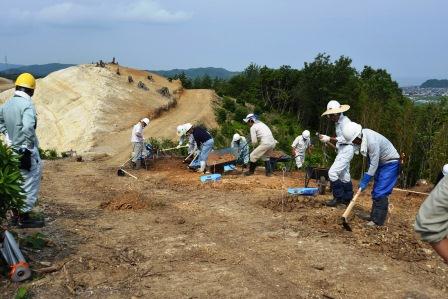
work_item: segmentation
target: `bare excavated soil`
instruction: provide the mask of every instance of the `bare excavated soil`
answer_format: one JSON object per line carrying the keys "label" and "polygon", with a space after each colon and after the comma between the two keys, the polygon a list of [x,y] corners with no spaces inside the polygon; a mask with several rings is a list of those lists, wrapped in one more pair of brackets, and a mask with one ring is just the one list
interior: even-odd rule
{"label": "bare excavated soil", "polygon": [[[395,192],[391,198],[391,215],[385,228],[363,228],[364,221],[355,215],[369,211],[370,201],[368,194],[363,195],[350,222],[354,232],[344,231],[339,223],[343,210],[323,206],[330,196],[302,197],[291,197],[286,194],[286,187],[303,187],[303,175],[299,173],[290,174],[279,172],[272,178],[263,177],[261,170],[253,177],[243,177],[240,171],[224,176],[221,182],[201,184],[198,174],[187,170],[186,165],[175,159],[161,159],[150,164],[150,170],[130,171],[139,178],[117,177],[116,168],[100,162],[72,162],[61,160],[46,163],[39,207],[47,217],[47,226],[41,230],[17,230],[20,236],[38,231],[46,235],[48,245],[40,250],[23,249],[35,271],[33,280],[19,285],[10,283],[5,277],[1,277],[0,298],[11,298],[19,286],[25,286],[32,298],[208,298],[212,297],[253,298],[447,298],[447,267],[428,247],[414,236],[412,225],[417,211],[424,197]],[[55,266],[53,272],[41,274],[36,271],[49,265]]]}

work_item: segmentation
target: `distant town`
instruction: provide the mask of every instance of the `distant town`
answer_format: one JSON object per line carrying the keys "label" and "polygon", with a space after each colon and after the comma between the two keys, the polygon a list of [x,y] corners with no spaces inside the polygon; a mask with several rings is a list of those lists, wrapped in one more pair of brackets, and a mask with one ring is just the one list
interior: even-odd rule
{"label": "distant town", "polygon": [[417,103],[425,103],[437,100],[443,97],[448,97],[448,80],[437,80],[433,79],[425,82],[421,86],[416,86],[402,87],[403,94],[412,100]]}

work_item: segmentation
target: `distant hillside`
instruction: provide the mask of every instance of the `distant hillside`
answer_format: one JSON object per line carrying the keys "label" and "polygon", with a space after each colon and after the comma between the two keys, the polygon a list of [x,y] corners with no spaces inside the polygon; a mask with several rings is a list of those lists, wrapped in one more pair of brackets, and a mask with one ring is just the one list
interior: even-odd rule
{"label": "distant hillside", "polygon": [[28,72],[32,74],[36,77],[44,77],[53,72],[73,66],[72,64],[49,63],[51,64],[35,65],[23,66],[16,68],[11,68],[0,72],[0,76],[8,78],[13,79],[19,74],[26,72]]}
{"label": "distant hillside", "polygon": [[435,79],[431,79],[426,81],[419,87],[424,88],[448,88],[448,80],[446,79],[439,80]]}
{"label": "distant hillside", "polygon": [[229,71],[223,68],[205,67],[207,68],[197,68],[183,69],[161,70],[151,70],[150,72],[156,73],[165,77],[172,77],[183,72],[188,77],[193,79],[207,75],[212,78],[217,77],[221,79],[228,79],[240,73],[236,72]]}
{"label": "distant hillside", "polygon": [[23,65],[14,64],[10,64],[0,63],[0,72],[8,69],[22,67]]}

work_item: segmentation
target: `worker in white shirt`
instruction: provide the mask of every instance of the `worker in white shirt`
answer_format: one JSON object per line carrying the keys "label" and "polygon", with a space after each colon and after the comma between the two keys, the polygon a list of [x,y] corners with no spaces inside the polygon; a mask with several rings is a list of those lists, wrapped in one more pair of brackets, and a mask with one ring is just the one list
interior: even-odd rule
{"label": "worker in white shirt", "polygon": [[348,205],[354,196],[350,172],[350,161],[352,160],[354,153],[353,145],[345,140],[342,133],[343,128],[345,124],[350,123],[350,119],[342,113],[350,109],[350,105],[342,105],[338,102],[333,100],[327,104],[327,110],[322,115],[322,116],[326,115],[331,121],[335,123],[335,127],[336,137],[332,137],[325,135],[319,135],[320,142],[329,143],[335,143],[337,152],[337,155],[332,165],[329,170],[328,174],[330,181],[333,194],[333,199],[327,202],[326,205],[332,207],[342,204]]}
{"label": "worker in white shirt", "polygon": [[141,166],[141,161],[146,155],[146,150],[144,142],[143,130],[148,124],[149,126],[150,120],[147,118],[143,118],[135,125],[134,126],[132,132],[131,140],[133,148],[133,153],[132,162],[135,169],[139,169]]}
{"label": "worker in white shirt", "polygon": [[249,162],[249,147],[246,138],[243,136],[241,136],[237,133],[233,135],[233,136],[231,144],[231,148],[232,148],[236,149],[237,153],[238,161],[237,159],[237,164],[242,164],[245,168]]}
{"label": "worker in white shirt", "polygon": [[384,136],[370,129],[362,129],[362,126],[354,122],[350,122],[343,127],[343,136],[348,142],[352,142],[355,146],[359,147],[359,151],[363,156],[368,158],[369,162],[369,166],[368,170],[363,176],[358,187],[363,191],[366,189],[371,179],[374,178],[374,182],[372,194],[372,208],[370,216],[370,221],[366,224],[369,226],[380,226],[384,225],[388,211],[388,198],[396,184],[399,175],[400,167],[400,156],[391,142]]}
{"label": "worker in white shirt", "polygon": [[293,142],[291,146],[292,148],[292,156],[295,157],[296,165],[298,169],[301,169],[305,159],[305,155],[308,150],[308,154],[311,154],[311,150],[310,131],[308,130],[304,130],[301,135],[297,136]]}
{"label": "worker in white shirt", "polygon": [[274,138],[271,131],[267,125],[262,122],[258,120],[254,114],[248,114],[244,120],[250,128],[251,141],[254,146],[258,144],[258,146],[254,149],[250,155],[250,159],[249,170],[244,174],[247,176],[253,175],[255,171],[256,167],[256,162],[261,158],[265,163],[266,176],[271,176],[273,171],[272,166],[270,162],[270,155],[275,147],[277,142]]}

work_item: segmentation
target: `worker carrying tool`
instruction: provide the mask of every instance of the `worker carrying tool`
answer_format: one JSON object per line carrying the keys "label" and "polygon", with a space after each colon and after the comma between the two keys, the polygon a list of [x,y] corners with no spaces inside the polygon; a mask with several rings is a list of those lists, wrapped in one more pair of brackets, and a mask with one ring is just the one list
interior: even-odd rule
{"label": "worker carrying tool", "polygon": [[448,175],[448,164],[445,164],[442,168],[442,169],[439,173],[436,179],[436,181],[434,185],[434,186],[438,184],[441,180],[442,179],[446,176]]}
{"label": "worker carrying tool", "polygon": [[133,168],[138,169],[142,168],[141,167],[141,162],[147,155],[146,147],[145,146],[144,142],[143,129],[147,126],[149,125],[150,121],[148,118],[142,118],[135,126],[134,124],[131,137],[131,141],[133,148],[133,154],[132,160]]}
{"label": "worker carrying tool", "polygon": [[369,164],[368,171],[363,176],[358,187],[363,191],[366,189],[371,179],[374,178],[374,182],[372,194],[372,207],[370,215],[370,221],[366,224],[369,226],[380,226],[384,225],[388,211],[388,197],[391,193],[398,179],[400,168],[400,156],[391,142],[384,136],[370,129],[362,129],[362,126],[354,122],[350,122],[343,127],[343,136],[347,141],[352,143],[357,147],[359,147],[359,151],[363,156],[368,158]]}
{"label": "worker carrying tool", "polygon": [[237,133],[233,135],[233,136],[231,144],[231,148],[232,148],[236,149],[238,158],[237,160],[237,164],[243,165],[245,167],[248,165],[249,161],[249,146],[245,137],[241,136]]}
{"label": "worker carrying tool", "polygon": [[432,191],[422,204],[416,217],[414,227],[416,232],[420,234],[422,240],[429,243],[432,247],[444,260],[448,265],[448,184],[448,177],[445,175]]}
{"label": "worker carrying tool", "polygon": [[310,131],[308,130],[304,130],[301,135],[297,136],[293,142],[291,146],[292,148],[292,156],[295,157],[296,165],[298,169],[302,169],[301,168],[305,160],[305,155],[307,151],[309,155],[310,153],[311,155],[311,150]]}
{"label": "worker carrying tool", "polygon": [[36,86],[36,81],[32,74],[24,73],[17,77],[15,84],[15,92],[12,98],[7,101],[4,105],[0,106],[0,133],[7,134],[12,149],[20,155],[20,169],[23,179],[22,187],[26,195],[25,206],[19,211],[13,211],[13,216],[11,220],[11,225],[23,228],[40,227],[44,226],[44,220],[32,216],[31,212],[38,200],[38,195],[39,191],[43,165],[38,151],[39,143],[36,133],[37,123],[36,111],[32,99]]}
{"label": "worker carrying tool", "polygon": [[195,158],[188,167],[193,170],[204,173],[206,169],[206,162],[208,158],[209,154],[213,148],[214,140],[211,134],[204,128],[200,126],[194,126],[190,123],[188,123],[183,125],[178,129],[177,133],[179,137],[188,136],[192,135],[195,142],[200,152],[196,160]]}
{"label": "worker carrying tool", "polygon": [[354,149],[352,144],[344,139],[342,132],[343,126],[350,122],[350,119],[346,116],[342,114],[350,109],[350,105],[341,105],[338,101],[332,100],[327,103],[327,109],[321,116],[327,116],[331,121],[335,123],[335,127],[336,137],[332,137],[319,134],[319,138],[321,142],[328,143],[334,142],[336,145],[337,155],[332,165],[329,170],[328,174],[330,181],[333,194],[333,199],[326,203],[327,206],[334,207],[341,204],[348,205],[354,196],[350,172],[350,161],[352,160],[354,153]]}
{"label": "worker carrying tool", "polygon": [[251,152],[250,157],[249,170],[244,174],[247,176],[253,175],[255,171],[256,167],[256,162],[261,158],[265,163],[265,170],[266,176],[271,176],[273,171],[272,166],[270,162],[270,155],[275,147],[277,142],[274,138],[271,131],[267,125],[257,119],[257,117],[253,114],[248,114],[243,120],[250,128],[251,141],[254,146],[258,144],[258,146]]}

